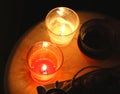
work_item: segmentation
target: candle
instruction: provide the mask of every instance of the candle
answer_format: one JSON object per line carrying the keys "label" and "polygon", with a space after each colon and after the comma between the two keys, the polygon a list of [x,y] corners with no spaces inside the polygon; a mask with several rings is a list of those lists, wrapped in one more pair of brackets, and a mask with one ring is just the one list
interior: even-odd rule
{"label": "candle", "polygon": [[33,79],[34,80],[38,82],[45,81],[52,79],[52,78],[56,73],[61,66],[63,61],[63,56],[61,50],[56,46],[54,45],[56,44],[52,44],[48,42],[39,42],[39,44],[38,42],[36,46],[36,44],[33,46],[32,47],[29,51],[28,54],[28,66],[31,73],[31,75]]}
{"label": "candle", "polygon": [[[61,24],[57,25],[56,27],[54,27],[52,31],[53,31],[53,33],[63,36],[61,35],[67,35],[73,32],[74,28],[72,25],[66,24]],[[55,24],[56,24],[56,23],[55,22]]]}
{"label": "candle", "polygon": [[[63,24],[64,23],[58,24],[56,23],[62,21],[58,18],[55,18],[53,21],[54,24],[49,26],[52,26],[48,28],[52,28],[52,34],[50,31],[49,33],[51,41],[58,44],[63,45],[63,44],[66,45],[71,41],[74,35],[74,34],[75,33],[71,34],[72,33],[74,29],[73,25],[69,22],[67,22]],[[56,25],[54,28],[53,26],[56,24]],[[56,20],[58,21],[55,21]],[[54,35],[55,34],[57,35]]]}
{"label": "candle", "polygon": [[31,66],[32,70],[39,74],[49,74],[55,72],[55,67],[57,66],[55,66],[53,61],[46,59],[39,59],[35,60],[34,62],[32,62]]}
{"label": "candle", "polygon": [[110,27],[108,22],[104,19],[91,19],[87,21],[81,26],[79,35],[78,40],[78,45],[82,52],[89,57],[96,59],[104,59],[111,55],[113,50],[114,40],[114,33],[112,28]]}
{"label": "candle", "polygon": [[60,46],[65,46],[69,44],[73,38],[79,26],[79,22],[80,24],[79,18],[76,12],[69,8],[65,7],[59,7],[52,9],[47,15],[45,21],[46,25],[48,29],[48,33],[52,42],[58,44]]}

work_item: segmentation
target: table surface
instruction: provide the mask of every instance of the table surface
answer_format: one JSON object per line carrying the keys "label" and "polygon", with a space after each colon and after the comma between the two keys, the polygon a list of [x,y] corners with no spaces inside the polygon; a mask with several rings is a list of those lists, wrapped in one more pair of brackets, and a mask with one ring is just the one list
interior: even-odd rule
{"label": "table surface", "polygon": [[[48,36],[47,30],[45,26],[44,20],[40,22],[35,26],[30,28],[19,40],[15,46],[9,58],[8,62],[6,66],[5,81],[5,88],[6,94],[37,94],[36,86],[37,88],[37,86],[49,84],[54,83],[58,80],[59,82],[72,79],[72,78],[77,71],[85,67],[86,66],[98,66],[107,67],[114,66],[118,65],[120,61],[119,59],[119,55],[114,54],[111,57],[104,60],[96,60],[88,57],[83,54],[80,50],[77,43],[77,39],[78,37],[79,31],[78,31],[69,45],[65,47],[60,47],[62,51],[64,56],[64,60],[63,65],[54,78],[47,82],[43,82],[39,83],[34,82],[30,76],[30,74],[26,66],[26,54],[30,46],[35,43],[39,41],[50,41],[49,37]],[[80,18],[80,27],[86,21],[93,18],[105,18],[109,17],[102,14],[89,12],[84,12],[80,11],[82,12],[78,12],[78,14]]]}

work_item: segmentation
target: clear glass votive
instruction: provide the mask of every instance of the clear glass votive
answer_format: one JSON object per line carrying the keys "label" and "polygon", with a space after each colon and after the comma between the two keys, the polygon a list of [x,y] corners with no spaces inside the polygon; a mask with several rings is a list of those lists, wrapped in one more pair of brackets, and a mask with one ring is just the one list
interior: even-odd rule
{"label": "clear glass votive", "polygon": [[69,8],[65,7],[57,7],[53,9],[47,14],[47,15],[45,19],[46,27],[47,27],[49,36],[52,42],[55,43],[60,46],[65,46],[69,44],[73,38],[79,26],[80,22],[78,14],[73,10]]}
{"label": "clear glass votive", "polygon": [[47,81],[53,78],[54,76],[61,67],[63,63],[63,56],[62,52],[59,47],[56,46],[56,45],[46,41],[42,41],[35,43],[29,50],[27,56],[27,64],[29,71],[30,69],[31,77],[32,77],[34,81],[39,82],[43,81]]}

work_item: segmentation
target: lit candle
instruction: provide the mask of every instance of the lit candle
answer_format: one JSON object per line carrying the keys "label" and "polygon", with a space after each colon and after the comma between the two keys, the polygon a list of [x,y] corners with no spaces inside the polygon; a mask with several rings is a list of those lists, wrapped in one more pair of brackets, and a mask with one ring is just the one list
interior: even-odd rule
{"label": "lit candle", "polygon": [[49,43],[51,42],[39,42],[37,43],[33,46],[31,48],[28,53],[28,66],[31,73],[31,75],[33,79],[34,80],[38,82],[45,81],[52,79],[52,78],[56,73],[61,66],[63,61],[63,56],[61,50],[54,44]]}
{"label": "lit candle", "polygon": [[55,8],[48,13],[48,15],[47,15],[45,20],[47,28],[48,28],[48,33],[52,42],[58,44],[60,46],[64,46],[68,45],[73,38],[75,33],[76,33],[77,30],[79,25],[79,18],[77,14],[71,9],[64,7],[58,7],[56,8]]}
{"label": "lit candle", "polygon": [[41,69],[43,74],[47,74],[48,73],[47,70],[47,65],[43,64]]}
{"label": "lit candle", "polygon": [[35,72],[39,74],[46,74],[44,75],[49,74],[50,74],[54,72],[55,72],[55,67],[56,67],[53,61],[49,60],[50,59],[46,59],[42,58],[44,59],[38,59],[33,62],[32,61],[31,68],[34,72]]}
{"label": "lit candle", "polygon": [[[54,25],[49,25],[52,27],[48,27],[52,29],[52,34],[50,31],[49,34],[52,42],[62,45],[64,45],[62,44],[66,45],[71,41],[74,35],[74,34],[75,33],[71,34],[72,33],[74,29],[73,25],[69,22],[62,21],[65,23],[61,23],[60,21],[62,20],[58,18],[54,18],[56,19],[53,19],[53,23],[50,23]],[[53,35],[55,34],[58,36]],[[53,27],[54,26],[56,27]]]}
{"label": "lit candle", "polygon": [[73,32],[74,31],[74,27],[69,21],[65,21],[64,19],[57,17],[59,18],[55,18],[53,19],[48,27],[49,28],[51,28],[53,33],[59,35],[63,36],[61,35],[67,35]]}

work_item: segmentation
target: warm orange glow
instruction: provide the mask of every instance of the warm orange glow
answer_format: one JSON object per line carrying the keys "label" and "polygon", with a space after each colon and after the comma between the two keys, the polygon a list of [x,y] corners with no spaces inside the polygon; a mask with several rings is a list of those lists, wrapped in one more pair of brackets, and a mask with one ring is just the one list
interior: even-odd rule
{"label": "warm orange glow", "polygon": [[28,68],[30,69],[31,75],[34,81],[39,82],[37,83],[41,83],[41,81],[47,81],[53,78],[53,77],[56,73],[63,63],[63,55],[61,51],[56,45],[46,41],[43,41],[39,42],[35,44],[34,45],[30,50],[30,52],[28,54]]}
{"label": "warm orange glow", "polygon": [[43,48],[48,47],[49,43],[47,42],[43,42],[42,48],[43,47],[45,47]]}
{"label": "warm orange glow", "polygon": [[47,65],[44,64],[42,67],[43,74],[47,74],[47,70],[46,72],[47,68]]}

